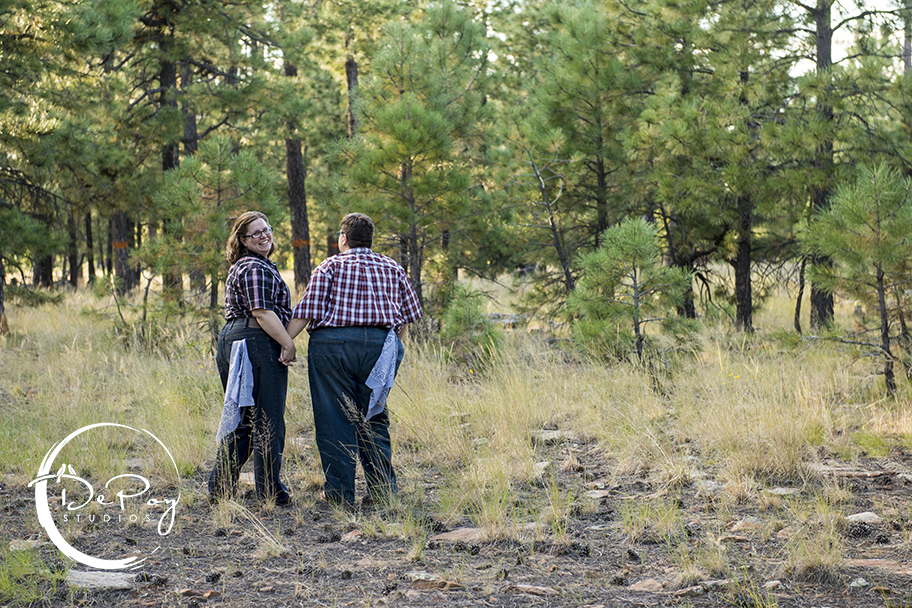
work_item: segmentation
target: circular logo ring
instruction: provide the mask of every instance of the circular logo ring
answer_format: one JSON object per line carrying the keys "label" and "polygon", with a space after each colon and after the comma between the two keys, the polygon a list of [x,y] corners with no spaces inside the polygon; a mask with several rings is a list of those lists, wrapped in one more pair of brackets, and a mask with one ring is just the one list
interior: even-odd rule
{"label": "circular logo ring", "polygon": [[[50,449],[41,463],[35,483],[35,492],[36,508],[39,522],[45,530],[53,543],[63,554],[80,563],[97,569],[114,570],[139,567],[147,558],[146,557],[132,556],[117,560],[97,558],[84,553],[72,546],[59,532],[50,510],[47,493],[48,479],[55,477],[50,473],[55,459],[65,446],[74,438],[86,431],[105,426],[122,428],[146,434],[156,441],[167,453],[179,478],[179,473],[175,460],[166,446],[153,434],[146,429],[139,430],[129,426],[115,423],[96,423],[78,429]],[[181,495],[178,489],[178,497],[174,502],[174,509]]]}

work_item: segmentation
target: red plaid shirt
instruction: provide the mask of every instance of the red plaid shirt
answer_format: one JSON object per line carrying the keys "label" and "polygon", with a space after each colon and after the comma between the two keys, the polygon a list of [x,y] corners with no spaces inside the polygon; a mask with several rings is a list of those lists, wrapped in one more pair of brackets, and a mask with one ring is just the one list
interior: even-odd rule
{"label": "red plaid shirt", "polygon": [[225,314],[226,320],[253,316],[250,311],[254,309],[273,310],[285,326],[290,317],[290,290],[279,273],[275,264],[266,258],[248,251],[245,256],[239,259],[230,269],[226,280],[225,297]]}
{"label": "red plaid shirt", "polygon": [[416,294],[403,268],[391,258],[374,252],[367,247],[358,247],[328,258],[321,263],[314,271],[302,299],[292,311],[292,318],[312,319],[308,331],[326,327],[371,326],[394,328],[416,321],[422,316],[422,310]]}

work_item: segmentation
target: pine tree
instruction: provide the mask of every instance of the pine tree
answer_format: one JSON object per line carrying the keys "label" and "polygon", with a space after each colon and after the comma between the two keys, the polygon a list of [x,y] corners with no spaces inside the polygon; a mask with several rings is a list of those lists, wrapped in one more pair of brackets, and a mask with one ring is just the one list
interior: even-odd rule
{"label": "pine tree", "polygon": [[165,176],[165,183],[153,198],[160,211],[174,217],[182,218],[182,230],[179,234],[167,233],[144,245],[137,254],[144,264],[162,275],[196,271],[208,278],[209,288],[208,308],[210,327],[214,346],[219,329],[218,300],[219,285],[227,275],[224,247],[229,235],[233,218],[248,210],[258,210],[275,219],[281,217],[279,204],[274,195],[275,173],[262,165],[250,150],[239,149],[235,141],[225,135],[219,134],[202,141],[197,153],[185,159],[179,167]]}
{"label": "pine tree", "polygon": [[689,327],[689,322],[676,317],[674,311],[682,302],[691,280],[687,272],[681,269],[662,265],[660,242],[654,226],[641,219],[628,219],[604,232],[598,251],[582,255],[580,261],[583,271],[578,287],[569,297],[568,304],[571,311],[580,316],[574,325],[574,337],[591,352],[604,356],[609,354],[624,358],[632,352],[641,361],[649,342],[647,328],[658,323],[671,333],[679,333]]}
{"label": "pine tree", "polygon": [[[635,130],[628,139],[628,151],[637,164],[638,194],[644,200],[644,212],[660,221],[672,264],[699,274],[704,284],[709,284],[706,275],[713,261],[722,260],[734,266],[737,327],[752,330],[753,292],[751,282],[755,229],[762,219],[783,211],[773,190],[773,166],[777,161],[767,133],[774,131],[787,101],[790,63],[777,57],[788,45],[788,22],[773,3],[730,1],[711,8],[701,2],[672,3],[659,0],[644,7],[643,29],[634,32],[635,52],[648,93]],[[683,312],[690,317],[697,315],[692,292],[684,303]],[[656,45],[648,42],[647,31],[661,42]]]}
{"label": "pine tree", "polygon": [[910,278],[908,252],[912,246],[912,180],[902,177],[898,171],[882,164],[872,168],[862,168],[856,182],[838,187],[831,206],[815,215],[801,238],[809,254],[824,255],[833,260],[835,264],[811,267],[811,277],[830,295],[840,290],[877,308],[879,319],[879,342],[867,342],[862,335],[851,342],[874,347],[883,359],[883,370],[887,392],[892,395],[896,389],[891,343],[894,321],[901,312],[889,304],[895,299],[903,300],[902,294]]}
{"label": "pine tree", "polygon": [[360,130],[358,136],[342,145],[341,155],[350,165],[351,190],[346,194],[365,210],[395,235],[398,256],[423,302],[422,274],[425,260],[440,247],[445,233],[472,221],[479,214],[471,204],[471,168],[466,150],[472,144],[484,112],[481,88],[488,60],[483,28],[464,11],[449,3],[429,8],[425,17],[413,24],[397,22],[386,25],[383,42],[372,63],[372,76],[361,83],[358,111]]}

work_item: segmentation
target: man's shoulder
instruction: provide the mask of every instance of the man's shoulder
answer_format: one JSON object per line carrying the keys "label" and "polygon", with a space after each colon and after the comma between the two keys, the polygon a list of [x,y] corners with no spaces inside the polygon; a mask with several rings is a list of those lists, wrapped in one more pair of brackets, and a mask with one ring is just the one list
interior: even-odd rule
{"label": "man's shoulder", "polygon": [[351,263],[353,264],[366,263],[389,268],[404,272],[404,268],[394,259],[365,247],[348,250],[345,254],[341,254],[333,257],[338,258],[337,264]]}

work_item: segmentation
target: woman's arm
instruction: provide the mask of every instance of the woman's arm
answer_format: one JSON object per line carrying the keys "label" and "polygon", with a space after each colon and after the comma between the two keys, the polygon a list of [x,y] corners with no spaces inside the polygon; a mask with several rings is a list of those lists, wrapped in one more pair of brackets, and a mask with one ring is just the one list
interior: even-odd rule
{"label": "woman's arm", "polygon": [[296,350],[293,340],[274,311],[260,308],[256,309],[252,309],[251,313],[265,332],[282,346],[279,361],[283,364],[287,366],[296,360]]}

